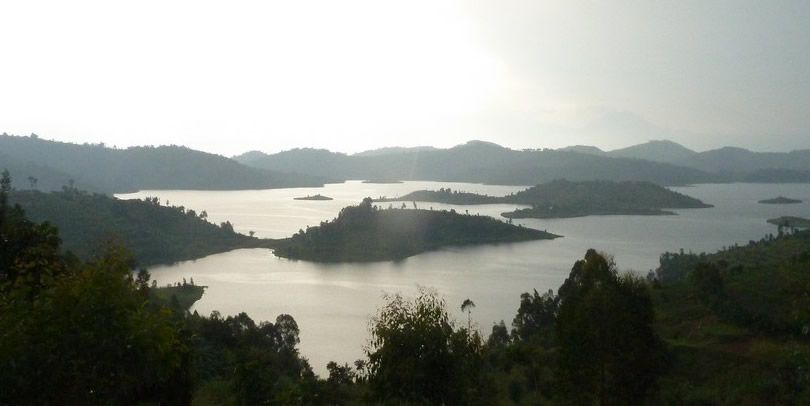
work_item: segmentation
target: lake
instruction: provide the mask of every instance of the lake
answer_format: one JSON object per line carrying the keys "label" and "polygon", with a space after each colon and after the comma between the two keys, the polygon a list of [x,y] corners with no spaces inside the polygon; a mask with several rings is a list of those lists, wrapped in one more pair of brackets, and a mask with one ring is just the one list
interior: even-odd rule
{"label": "lake", "polygon": [[[736,243],[743,244],[777,231],[775,226],[766,223],[766,219],[786,215],[810,217],[810,184],[709,184],[671,188],[715,206],[707,209],[683,209],[675,216],[596,216],[566,219],[520,219],[515,223],[565,236],[555,240],[448,248],[411,257],[402,261],[359,264],[321,264],[277,258],[267,249],[243,249],[167,266],[156,266],[149,270],[160,285],[193,278],[196,284],[208,286],[205,296],[192,308],[205,316],[215,309],[228,316],[245,311],[254,321],[274,320],[278,314],[289,313],[297,320],[301,331],[301,353],[309,359],[316,373],[324,375],[327,361],[348,362],[364,357],[362,349],[368,338],[368,321],[382,303],[382,293],[415,294],[417,285],[433,288],[442,296],[459,323],[467,322],[459,307],[467,297],[476,303],[471,317],[486,337],[493,323],[504,320],[508,326],[516,313],[521,292],[556,290],[566,278],[573,264],[589,247],[613,255],[620,269],[644,273],[657,267],[659,255],[665,251],[713,251]],[[257,237],[280,238],[336,217],[342,207],[358,204],[365,197],[398,196],[420,189],[450,188],[454,190],[499,196],[523,190],[526,186],[499,186],[462,183],[412,181],[399,184],[368,184],[352,181],[318,188],[235,191],[188,191],[160,190],[116,195],[122,199],[160,196],[161,202],[207,212],[211,222],[231,221],[238,232],[254,231]],[[496,217],[518,205],[490,205],[458,206],[417,202],[418,208],[448,209]],[[803,204],[767,205],[756,202],[780,195],[803,200]],[[318,194],[333,197],[332,201],[301,201],[293,198]]]}

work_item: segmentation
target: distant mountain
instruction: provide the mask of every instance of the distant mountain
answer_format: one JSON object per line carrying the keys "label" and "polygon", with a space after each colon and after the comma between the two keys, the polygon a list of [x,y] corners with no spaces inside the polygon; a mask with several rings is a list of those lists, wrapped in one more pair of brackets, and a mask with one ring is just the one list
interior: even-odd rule
{"label": "distant mountain", "polygon": [[350,156],[325,150],[297,149],[270,155],[260,155],[253,152],[234,158],[242,163],[270,170],[301,173],[316,176],[328,176],[343,179],[385,179],[453,181],[498,184],[533,185],[563,178],[574,181],[585,180],[647,181],[664,185],[688,184],[715,181],[711,174],[699,170],[664,163],[635,159],[605,157],[571,151],[551,150],[513,150],[485,141],[471,141],[448,149],[423,150],[418,153],[408,152],[393,153],[380,156]]}
{"label": "distant mountain", "polygon": [[559,150],[564,151],[577,152],[587,154],[597,155],[602,156],[606,155],[606,152],[597,147],[593,146],[581,145],[573,145],[575,146],[570,146],[559,149]]}
{"label": "distant mountain", "polygon": [[0,169],[8,167],[15,181],[15,187],[22,189],[29,188],[28,177],[32,176],[38,179],[36,188],[43,191],[57,190],[73,181],[75,187],[95,192],[109,193],[137,191],[143,189],[185,189],[218,190],[255,189],[323,185],[326,179],[307,175],[275,172],[247,166],[219,155],[206,153],[179,146],[135,147],[124,149],[107,148],[103,145],[82,145],[43,140],[38,138],[1,135],[0,140]]}
{"label": "distant mountain", "polygon": [[810,150],[797,150],[785,153],[765,152],[753,152],[743,148],[725,147],[700,153],[684,159],[677,161],[678,164],[716,173],[723,173],[738,177],[764,170],[784,170],[796,172],[810,171]]}
{"label": "distant mountain", "polygon": [[419,146],[415,147],[388,147],[364,151],[352,155],[355,156],[380,156],[403,153],[416,153],[424,151],[429,151],[436,150],[436,147],[426,146]]}
{"label": "distant mountain", "polygon": [[698,153],[672,141],[664,140],[654,140],[646,143],[615,150],[609,151],[607,155],[615,157],[645,159],[653,161],[672,163],[688,159]]}

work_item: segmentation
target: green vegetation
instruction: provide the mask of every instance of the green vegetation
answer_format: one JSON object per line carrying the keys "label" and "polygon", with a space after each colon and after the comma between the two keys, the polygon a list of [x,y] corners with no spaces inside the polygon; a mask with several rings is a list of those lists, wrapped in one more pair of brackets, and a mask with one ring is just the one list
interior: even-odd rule
{"label": "green vegetation", "polygon": [[302,200],[321,201],[326,201],[333,200],[333,198],[321,195],[322,194],[317,194],[310,196],[310,195],[303,197],[297,197],[293,199],[296,200]]}
{"label": "green vegetation", "polygon": [[674,361],[673,369],[661,381],[662,392],[659,403],[687,402],[697,404],[806,404],[810,399],[810,377],[806,373],[810,365],[810,347],[805,339],[810,328],[810,275],[806,272],[810,265],[810,231],[771,236],[743,246],[730,247],[713,254],[663,253],[654,288],[654,303],[659,316],[658,331],[670,344]]}
{"label": "green vegetation", "polygon": [[559,237],[543,231],[514,226],[489,217],[462,215],[453,211],[403,210],[396,209],[380,210],[372,206],[371,198],[366,198],[361,205],[342,209],[338,217],[330,222],[323,222],[318,226],[302,230],[290,238],[273,242],[275,255],[287,258],[326,262],[358,262],[396,260],[448,245],[460,245],[550,239]]}
{"label": "green vegetation", "polygon": [[[422,288],[414,300],[391,294],[369,323],[370,336],[364,358],[351,365],[329,362],[326,380],[315,376],[307,360],[298,353],[299,329],[294,317],[283,313],[271,322],[255,322],[246,313],[224,317],[215,311],[208,317],[187,313],[176,292],[168,305],[149,286],[150,275],[144,269],[134,275],[128,253],[109,244],[84,261],[62,251],[58,231],[52,224],[28,221],[22,207],[9,205],[10,179],[6,171],[0,179],[0,383],[0,404],[345,405],[374,404],[392,405],[463,404],[467,405],[624,404],[749,405],[810,403],[810,272],[810,231],[779,230],[779,234],[711,254],[663,253],[660,268],[645,279],[619,272],[611,257],[589,249],[556,293],[522,293],[510,333],[503,321],[494,325],[487,340],[471,329],[470,314],[476,306],[469,298],[460,305],[467,315],[466,329],[450,318],[446,302],[434,292]],[[368,198],[361,206],[344,209],[338,222],[363,223],[374,211]],[[419,212],[414,210],[390,210],[381,212]]]}
{"label": "green vegetation", "polygon": [[780,229],[805,228],[810,228],[810,219],[800,217],[788,216],[783,216],[776,218],[767,220],[768,223],[776,225],[780,227]]}
{"label": "green vegetation", "polygon": [[168,306],[172,306],[186,310],[190,309],[193,304],[202,298],[204,292],[207,287],[194,285],[193,281],[189,284],[184,281],[182,285],[178,283],[177,285],[169,285],[161,287],[152,286],[150,293],[152,299],[160,302]]}
{"label": "green vegetation", "polygon": [[377,404],[491,405],[495,392],[483,372],[483,341],[477,332],[455,327],[447,312],[446,303],[434,293],[421,288],[418,296],[412,302],[399,295],[387,296],[385,305],[371,321],[369,346],[367,350],[368,362],[363,364],[363,370],[367,375],[369,397]]}
{"label": "green vegetation", "polygon": [[765,204],[797,204],[802,202],[801,200],[788,198],[783,196],[778,196],[778,197],[770,199],[762,200],[758,201],[758,203]]}
{"label": "green vegetation", "polygon": [[120,200],[103,195],[91,194],[66,187],[62,192],[45,193],[37,191],[13,191],[8,194],[10,202],[21,206],[32,220],[39,222],[49,222],[59,227],[65,248],[81,258],[89,258],[97,247],[112,242],[132,252],[142,266],[165,264],[202,257],[239,248],[268,247],[266,241],[236,233],[229,222],[216,225],[209,223],[205,211],[198,213],[188,208],[161,206],[158,198],[147,198],[143,200]]}
{"label": "green vegetation", "polygon": [[503,201],[511,203],[529,204],[533,207],[501,214],[509,218],[545,218],[576,217],[590,215],[658,215],[675,213],[662,210],[662,208],[706,208],[711,206],[691,197],[678,193],[648,182],[611,182],[605,181],[573,182],[558,180],[553,182],[539,185],[506,197]]}

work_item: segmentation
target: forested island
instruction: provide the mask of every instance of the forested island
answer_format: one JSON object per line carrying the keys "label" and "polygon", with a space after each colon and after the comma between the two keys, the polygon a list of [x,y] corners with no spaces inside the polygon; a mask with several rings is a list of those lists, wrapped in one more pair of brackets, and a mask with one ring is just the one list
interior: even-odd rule
{"label": "forested island", "polygon": [[460,191],[449,188],[440,188],[438,191],[422,190],[411,192],[400,197],[375,199],[374,202],[388,202],[401,201],[424,202],[430,202],[460,205],[469,205],[484,204],[499,203],[503,201],[503,197],[496,197]]}
{"label": "forested island", "polygon": [[333,200],[333,198],[319,194],[314,195],[310,196],[298,197],[294,198],[294,200],[313,201],[326,201]]}
{"label": "forested island", "polygon": [[239,248],[256,248],[269,246],[267,241],[234,232],[231,222],[224,222],[218,225],[208,222],[206,211],[199,212],[183,207],[161,205],[159,198],[153,197],[142,200],[121,200],[98,194],[92,194],[67,186],[62,191],[47,193],[34,190],[9,190],[8,197],[10,204],[18,204],[25,210],[28,217],[37,222],[48,222],[60,228],[64,248],[81,258],[89,258],[100,245],[114,243],[132,252],[141,267],[158,264],[170,264],[178,261],[194,259]]}
{"label": "forested island", "polygon": [[398,209],[381,210],[373,206],[371,198],[367,198],[358,206],[345,207],[334,220],[303,230],[287,239],[273,241],[274,254],[281,257],[322,262],[366,262],[402,259],[426,251],[450,245],[462,245],[549,239],[560,237],[547,232],[515,226],[486,216],[461,215],[453,211],[410,210]]}
{"label": "forested island", "polygon": [[758,203],[765,204],[795,204],[802,203],[802,201],[797,199],[793,199],[782,196],[779,196],[775,198],[762,200],[758,201]]}
{"label": "forested island", "polygon": [[675,213],[661,209],[668,208],[707,208],[712,206],[699,200],[648,182],[579,181],[556,180],[551,182],[538,185],[516,193],[500,197],[496,197],[442,188],[437,191],[424,190],[412,192],[397,198],[385,198],[376,200],[380,202],[399,201],[411,201],[432,202],[462,205],[502,203],[528,205],[532,207],[501,214],[508,218],[553,218],[576,217],[592,215],[663,215]]}

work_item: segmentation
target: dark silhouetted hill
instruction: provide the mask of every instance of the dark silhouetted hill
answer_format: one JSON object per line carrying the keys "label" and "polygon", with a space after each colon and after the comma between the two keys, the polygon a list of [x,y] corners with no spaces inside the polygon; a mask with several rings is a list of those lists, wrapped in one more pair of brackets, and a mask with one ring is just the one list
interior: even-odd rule
{"label": "dark silhouetted hill", "polygon": [[24,188],[29,176],[37,177],[40,190],[58,190],[72,179],[77,188],[104,193],[128,192],[146,189],[184,189],[217,190],[259,189],[305,186],[322,186],[325,180],[314,176],[269,171],[250,167],[219,155],[206,153],[179,146],[135,147],[124,149],[109,148],[101,144],[94,145],[88,144],[81,145],[45,140],[37,138],[2,135],[0,139],[0,168],[6,167],[13,168],[16,188]]}
{"label": "dark silhouetted hill", "polygon": [[654,140],[646,143],[636,145],[620,149],[609,151],[607,155],[615,157],[645,159],[653,161],[672,163],[687,159],[698,153],[672,141],[664,140]]}
{"label": "dark silhouetted hill", "polygon": [[178,207],[161,206],[157,200],[121,200],[100,194],[91,194],[74,190],[48,193],[27,190],[23,191],[12,191],[9,202],[21,205],[29,219],[36,222],[49,222],[59,227],[64,249],[71,251],[81,258],[86,258],[102,245],[114,242],[133,253],[140,266],[172,263],[178,261],[194,259],[235,249],[268,246],[263,240],[235,233],[230,223],[216,225],[209,223],[196,212]]}
{"label": "dark silhouetted hill", "polygon": [[364,262],[402,259],[425,251],[437,249],[444,246],[508,242],[555,238],[559,236],[542,231],[516,226],[485,216],[462,215],[452,211],[441,211],[401,209],[378,210],[371,205],[371,199],[366,198],[362,204],[344,208],[334,220],[301,231],[290,238],[273,242],[275,256],[321,262]]}
{"label": "dark silhouetted hill", "polygon": [[327,176],[345,179],[380,179],[453,181],[498,184],[532,185],[562,178],[573,180],[587,180],[646,181],[666,185],[677,185],[717,181],[713,175],[696,169],[639,159],[615,158],[598,156],[572,151],[548,150],[512,150],[492,143],[480,141],[471,141],[448,149],[421,150],[387,154],[382,156],[349,156],[324,150],[298,149],[262,156],[254,152],[234,158],[242,163],[270,170],[303,173],[315,176]]}

